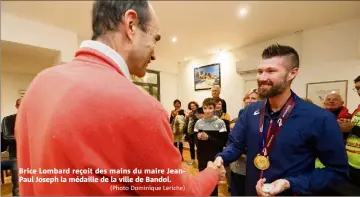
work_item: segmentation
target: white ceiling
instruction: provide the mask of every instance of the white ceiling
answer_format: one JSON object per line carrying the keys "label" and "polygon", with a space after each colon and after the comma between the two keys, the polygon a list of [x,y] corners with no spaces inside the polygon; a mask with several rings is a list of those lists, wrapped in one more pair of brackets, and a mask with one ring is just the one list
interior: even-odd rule
{"label": "white ceiling", "polygon": [[[186,57],[193,57],[209,55],[213,52],[219,49],[227,49],[246,45],[297,31],[340,21],[360,16],[360,1],[294,1],[290,2],[282,1],[247,1],[152,1],[151,3],[157,13],[161,25],[162,39],[159,43],[156,49],[156,53],[159,59],[164,59],[172,61],[181,61]],[[87,39],[91,37],[91,1],[2,1],[2,11],[11,12],[19,16],[53,25],[78,33],[80,39]],[[240,18],[237,15],[239,7],[246,7],[250,10],[246,18]],[[171,36],[176,36],[178,41],[176,44],[171,42]]]}

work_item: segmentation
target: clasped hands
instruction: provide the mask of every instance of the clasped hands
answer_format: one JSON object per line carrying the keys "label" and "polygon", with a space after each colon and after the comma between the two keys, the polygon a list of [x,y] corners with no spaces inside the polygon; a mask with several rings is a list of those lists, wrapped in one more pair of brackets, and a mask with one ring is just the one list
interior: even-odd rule
{"label": "clasped hands", "polygon": [[351,130],[354,126],[351,121],[350,119],[341,119],[337,120],[337,121],[340,127],[342,132],[350,132]]}
{"label": "clasped hands", "polygon": [[[217,184],[225,184],[226,182],[226,171],[223,165],[223,163],[221,157],[219,157],[218,156],[214,162],[210,161],[208,162],[207,167],[213,168],[214,169],[218,172],[219,176],[219,183]],[[221,159],[219,161],[218,157],[219,158]]]}
{"label": "clasped hands", "polygon": [[200,140],[208,140],[209,136],[204,132],[200,132],[197,134],[197,138]]}

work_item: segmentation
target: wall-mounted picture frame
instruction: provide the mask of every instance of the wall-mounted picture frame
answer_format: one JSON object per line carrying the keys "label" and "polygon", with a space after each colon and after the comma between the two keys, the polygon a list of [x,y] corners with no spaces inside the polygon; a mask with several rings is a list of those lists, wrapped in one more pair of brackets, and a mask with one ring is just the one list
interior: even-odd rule
{"label": "wall-mounted picture frame", "polygon": [[151,70],[147,69],[145,76],[141,78],[137,77],[133,75],[131,77],[131,81],[137,86],[151,95],[159,101],[160,101],[161,96],[160,95],[160,73],[159,71]]}
{"label": "wall-mounted picture frame", "polygon": [[26,90],[19,90],[19,97],[22,98],[25,94]]}
{"label": "wall-mounted picture frame", "polygon": [[321,107],[324,107],[324,100],[329,93],[335,92],[339,94],[341,94],[340,95],[344,101],[344,106],[347,106],[347,96],[348,84],[348,80],[338,80],[336,81],[328,81],[311,83],[307,83],[306,88],[306,98],[310,99],[311,100],[317,105]]}
{"label": "wall-mounted picture frame", "polygon": [[211,89],[214,85],[219,85],[221,88],[221,78],[220,63],[216,63],[212,64],[196,68],[194,68],[194,87],[195,91],[202,90],[207,90]]}

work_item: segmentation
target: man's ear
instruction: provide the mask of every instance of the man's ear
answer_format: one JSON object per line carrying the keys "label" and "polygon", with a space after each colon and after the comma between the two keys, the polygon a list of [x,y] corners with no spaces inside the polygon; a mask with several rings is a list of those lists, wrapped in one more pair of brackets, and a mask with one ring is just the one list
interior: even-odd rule
{"label": "man's ear", "polygon": [[300,68],[294,68],[289,72],[288,79],[288,80],[292,80],[295,79],[296,75],[297,76],[299,69]]}
{"label": "man's ear", "polygon": [[138,24],[138,16],[136,12],[137,11],[131,10],[127,10],[129,11],[126,11],[123,17],[124,26],[124,30],[127,37],[131,40],[133,39],[133,35],[135,34],[136,30],[136,24]]}

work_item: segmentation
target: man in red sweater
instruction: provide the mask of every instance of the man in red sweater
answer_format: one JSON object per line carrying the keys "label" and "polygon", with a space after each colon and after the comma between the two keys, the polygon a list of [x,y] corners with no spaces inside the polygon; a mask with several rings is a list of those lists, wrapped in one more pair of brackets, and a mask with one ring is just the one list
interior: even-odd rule
{"label": "man in red sweater", "polygon": [[154,11],[147,1],[96,1],[93,6],[92,16],[93,40],[83,42],[72,61],[43,71],[32,82],[25,95],[17,117],[16,128],[20,190],[20,196],[55,195],[59,196],[118,195],[191,195],[204,196],[210,194],[224,174],[225,169],[216,167],[211,161],[205,170],[192,177],[182,169],[181,156],[172,143],[173,136],[168,121],[168,114],[159,102],[135,86],[130,79],[131,74],[141,77],[145,75],[147,65],[155,58],[154,47],[156,42],[160,40],[158,24]]}

